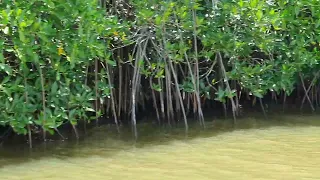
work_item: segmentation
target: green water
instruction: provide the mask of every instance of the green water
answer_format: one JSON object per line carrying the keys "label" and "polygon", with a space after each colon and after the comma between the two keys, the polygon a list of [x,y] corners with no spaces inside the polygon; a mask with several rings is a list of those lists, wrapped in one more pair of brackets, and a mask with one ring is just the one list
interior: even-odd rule
{"label": "green water", "polygon": [[234,128],[229,121],[221,121],[207,122],[207,130],[202,130],[194,125],[188,134],[183,133],[183,127],[174,129],[149,127],[153,125],[139,125],[139,138],[137,142],[132,139],[128,129],[123,128],[120,135],[115,133],[113,128],[103,127],[91,130],[85,138],[79,141],[51,142],[37,146],[32,150],[28,150],[27,145],[21,146],[13,146],[0,148],[0,180],[65,180],[69,179],[80,180],[104,180],[113,179],[117,180],[126,179],[148,180],[155,179],[198,180],[212,179],[249,180],[253,179],[266,180],[301,180],[320,179],[320,116],[287,116],[266,121],[252,118],[240,120]]}

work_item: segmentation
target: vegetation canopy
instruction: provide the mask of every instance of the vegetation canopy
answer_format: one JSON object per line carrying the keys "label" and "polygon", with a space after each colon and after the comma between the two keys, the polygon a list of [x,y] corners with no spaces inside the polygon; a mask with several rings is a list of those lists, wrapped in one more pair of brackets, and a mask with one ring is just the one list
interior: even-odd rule
{"label": "vegetation canopy", "polygon": [[81,121],[88,122],[92,120],[98,121],[101,116],[112,116],[117,126],[126,121],[130,121],[136,136],[136,113],[145,111],[150,105],[156,115],[158,122],[172,124],[179,120],[184,120],[186,131],[188,127],[187,116],[192,113],[204,128],[203,112],[205,108],[212,108],[213,103],[221,103],[226,113],[229,107],[235,120],[239,113],[241,102],[248,98],[254,101],[258,100],[264,113],[263,97],[272,97],[273,101],[285,103],[288,96],[295,92],[295,97],[300,97],[301,107],[306,101],[313,111],[318,105],[319,97],[319,76],[320,2],[316,0],[303,0],[297,1],[287,0],[269,1],[255,0],[168,0],[164,1],[148,0],[64,0],[14,0],[0,0],[0,125],[9,126],[18,134],[28,134],[30,142],[32,133],[38,133],[39,126],[45,140],[47,133],[59,132],[58,128],[66,123],[71,124],[77,137],[78,135],[76,125]]}

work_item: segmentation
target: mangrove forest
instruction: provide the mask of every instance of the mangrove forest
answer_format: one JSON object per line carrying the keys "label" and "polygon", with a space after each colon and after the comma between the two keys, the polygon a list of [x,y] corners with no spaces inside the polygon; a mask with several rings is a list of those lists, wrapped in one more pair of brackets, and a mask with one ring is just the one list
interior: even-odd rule
{"label": "mangrove forest", "polygon": [[79,129],[84,129],[89,124],[95,126],[106,123],[111,124],[117,129],[124,125],[130,126],[134,137],[138,136],[137,124],[146,115],[155,117],[149,123],[172,126],[181,122],[187,132],[191,121],[197,122],[201,127],[206,128],[205,114],[215,112],[230,118],[236,123],[246,111],[244,107],[257,108],[263,117],[268,118],[268,107],[275,103],[283,112],[290,106],[316,111],[320,104],[320,44],[320,0],[180,0],[86,0],[0,0],[0,132],[0,142],[9,132],[25,136],[31,148],[33,137],[37,136],[46,141],[49,135],[55,134],[64,139],[62,127],[69,127],[77,138],[81,135]]}

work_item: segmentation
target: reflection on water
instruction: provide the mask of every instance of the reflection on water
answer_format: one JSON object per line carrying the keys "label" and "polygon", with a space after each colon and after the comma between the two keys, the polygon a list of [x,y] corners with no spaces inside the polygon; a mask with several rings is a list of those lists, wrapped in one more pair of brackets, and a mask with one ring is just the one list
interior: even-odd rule
{"label": "reflection on water", "polygon": [[148,127],[151,125],[141,125],[139,129],[140,139],[136,143],[131,139],[127,129],[122,129],[122,133],[118,135],[109,128],[94,129],[86,138],[78,142],[55,142],[40,146],[29,152],[27,148],[16,147],[4,148],[0,150],[0,180],[41,180],[46,179],[55,180],[74,179],[78,180],[137,179],[162,179],[198,179],[202,180],[209,179],[235,179],[239,180],[260,179],[270,180],[283,179],[293,180],[298,179],[320,179],[320,135],[319,116],[300,117],[294,116],[265,121],[254,119],[239,120],[234,128],[229,121],[207,122],[208,129],[204,130],[196,127],[192,128],[188,135],[183,133],[183,127],[173,129]]}

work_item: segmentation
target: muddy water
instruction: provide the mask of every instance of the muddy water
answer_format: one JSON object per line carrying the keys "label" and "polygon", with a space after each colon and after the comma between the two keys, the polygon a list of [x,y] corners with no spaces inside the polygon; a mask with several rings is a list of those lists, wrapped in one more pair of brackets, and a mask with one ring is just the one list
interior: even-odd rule
{"label": "muddy water", "polygon": [[69,179],[82,180],[135,179],[140,180],[158,180],[170,179],[193,180],[197,179],[242,180],[279,180],[303,180],[320,179],[320,135],[319,116],[299,117],[294,116],[266,121],[254,119],[241,120],[236,127],[232,127],[229,122],[219,121],[207,123],[208,129],[204,131],[194,127],[187,135],[178,129],[172,130],[164,128],[156,129],[147,125],[139,127],[140,139],[135,144],[126,133],[126,129],[122,129],[122,134],[116,135],[106,128],[99,128],[89,133],[88,137],[78,142],[69,141],[63,142],[55,142],[39,146],[31,151],[23,147],[12,147],[0,149],[0,180],[65,180]]}

